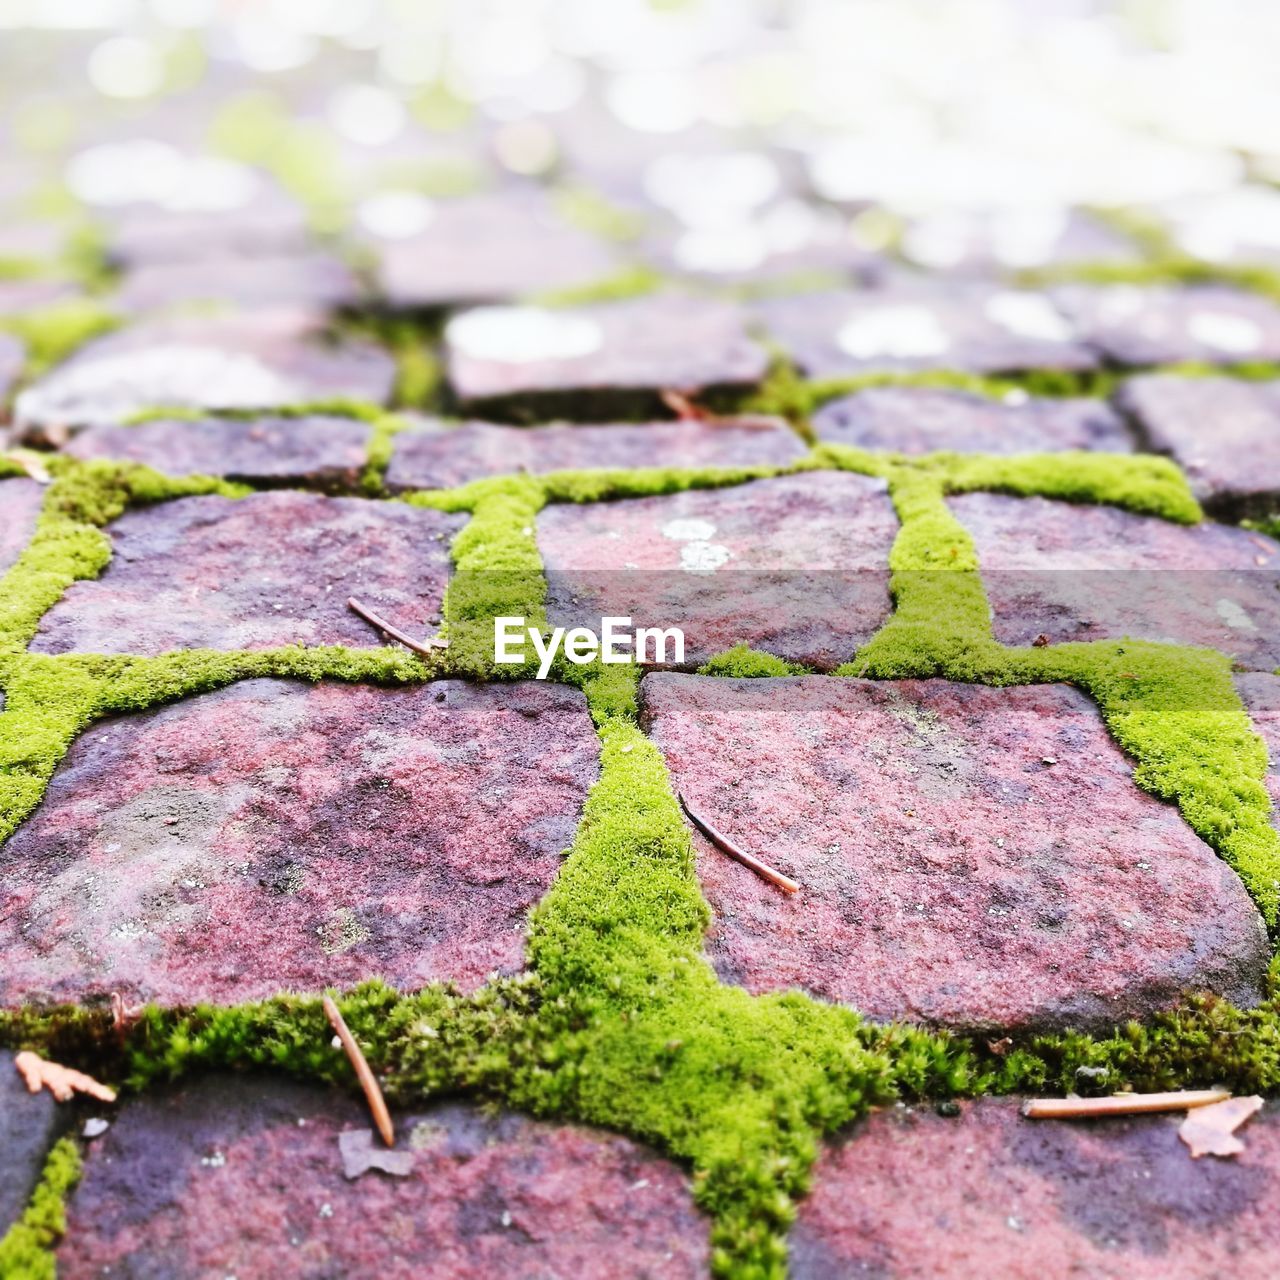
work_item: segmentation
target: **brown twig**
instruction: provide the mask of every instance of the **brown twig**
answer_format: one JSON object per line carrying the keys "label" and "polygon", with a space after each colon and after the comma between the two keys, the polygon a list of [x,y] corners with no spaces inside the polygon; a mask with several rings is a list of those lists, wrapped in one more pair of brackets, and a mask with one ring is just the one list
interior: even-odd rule
{"label": "brown twig", "polygon": [[1231,1096],[1228,1089],[1208,1089],[1150,1093],[1120,1094],[1097,1098],[1036,1099],[1025,1104],[1021,1112],[1026,1118],[1043,1119],[1066,1119],[1138,1114],[1186,1110],[1222,1101]]}
{"label": "brown twig", "polygon": [[359,600],[353,597],[347,600],[347,607],[376,628],[408,648],[426,657],[433,657],[438,650],[446,649],[449,645],[446,640],[435,638],[424,641],[417,641],[362,604]]}
{"label": "brown twig", "polygon": [[323,999],[323,1008],[353,1067],[367,1099],[376,1126],[387,1148],[394,1147],[394,1128],[383,1094],[363,1053],[346,1024],[334,1000],[326,995]]}
{"label": "brown twig", "polygon": [[800,884],[739,847],[709,824],[692,810],[682,793],[677,793],[680,804],[694,826],[716,846],[747,867],[788,894],[795,894],[800,888]]}

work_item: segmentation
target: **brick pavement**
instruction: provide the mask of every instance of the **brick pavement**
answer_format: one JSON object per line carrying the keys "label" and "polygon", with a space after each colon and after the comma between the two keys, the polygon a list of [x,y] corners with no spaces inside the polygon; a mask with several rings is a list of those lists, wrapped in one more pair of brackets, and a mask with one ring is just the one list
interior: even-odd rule
{"label": "brick pavement", "polygon": [[[1200,133],[1180,160],[1212,191],[1180,195],[1149,138],[1054,152],[1069,197],[1022,151],[986,169],[955,138],[922,150],[912,104],[888,145],[771,118],[770,95],[803,92],[768,23],[732,31],[677,14],[602,24],[534,68],[543,18],[450,34],[449,77],[430,89],[416,37],[219,25],[203,73],[166,63],[164,87],[129,97],[153,46],[86,32],[23,32],[5,54],[0,253],[0,1073],[0,1262],[15,1274],[212,1276],[537,1275],[1272,1275],[1267,1216],[1279,1176],[1274,935],[1280,903],[1278,602],[1280,315],[1265,154]],[[1190,1160],[1168,1118],[1035,1126],[1017,1115],[1021,1094],[1215,1084],[1268,1097],[1239,1158]],[[572,629],[611,614],[688,633],[681,670],[495,664],[489,642],[497,615]],[[335,991],[390,1098],[400,1137],[391,1169],[316,1002]],[[124,1086],[116,1106],[30,1097],[12,1063],[32,1047]],[[789,897],[690,829],[675,795],[801,887]],[[715,75],[647,69],[646,51],[684,48],[697,31]],[[84,1164],[62,1227],[41,1224],[70,1150]],[[832,13],[807,31],[806,58],[855,43]],[[346,607],[353,595],[422,647],[398,646]],[[1025,201],[997,208],[991,194],[1013,172]],[[58,76],[71,122],[42,113]],[[347,1176],[354,1150],[384,1166]]]}

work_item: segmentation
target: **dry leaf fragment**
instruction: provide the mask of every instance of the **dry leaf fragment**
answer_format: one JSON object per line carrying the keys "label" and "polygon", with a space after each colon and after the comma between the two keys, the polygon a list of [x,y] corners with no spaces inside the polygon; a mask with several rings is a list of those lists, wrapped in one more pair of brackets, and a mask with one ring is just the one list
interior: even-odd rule
{"label": "dry leaf fragment", "polygon": [[1179,1136],[1188,1147],[1193,1159],[1208,1154],[1224,1157],[1233,1156],[1244,1150],[1244,1143],[1234,1135],[1236,1130],[1263,1106],[1263,1098],[1256,1096],[1230,1098],[1189,1112],[1179,1129]]}
{"label": "dry leaf fragment", "polygon": [[51,484],[52,478],[43,460],[39,454],[27,449],[14,449],[5,453],[3,457],[21,467],[28,477],[43,485]]}
{"label": "dry leaf fragment", "polygon": [[412,1172],[414,1157],[411,1151],[389,1149],[379,1143],[375,1143],[373,1130],[345,1130],[339,1133],[338,1138],[344,1174],[350,1180],[354,1180],[373,1168],[397,1177],[409,1176]]}
{"label": "dry leaf fragment", "polygon": [[24,1051],[16,1056],[14,1063],[31,1093],[39,1093],[42,1088],[48,1088],[58,1102],[70,1101],[75,1093],[83,1093],[106,1102],[113,1102],[116,1097],[115,1091],[82,1072],[43,1059],[34,1052]]}

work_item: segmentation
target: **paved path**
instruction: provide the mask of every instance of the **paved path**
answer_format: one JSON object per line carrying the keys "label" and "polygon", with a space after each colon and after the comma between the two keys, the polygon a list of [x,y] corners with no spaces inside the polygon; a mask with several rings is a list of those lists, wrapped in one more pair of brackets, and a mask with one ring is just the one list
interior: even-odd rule
{"label": "paved path", "polygon": [[[410,35],[287,46],[224,23],[203,77],[182,78],[131,99],[147,55],[89,32],[23,33],[0,56],[8,137],[0,173],[0,1004],[0,1274],[72,1277],[748,1276],[1261,1278],[1277,1271],[1280,838],[1270,810],[1280,787],[1280,458],[1280,243],[1263,233],[1280,200],[1246,141],[1223,148],[1218,195],[1182,198],[1143,188],[1157,158],[1112,120],[1125,165],[1071,161],[1078,194],[1001,210],[945,186],[958,158],[903,154],[888,170],[813,128],[733,128],[735,94],[768,60],[773,28],[707,29],[724,60],[705,121],[680,124],[677,72],[624,74],[584,36],[534,84],[474,52],[536,46],[520,28],[454,37],[491,110],[415,89]],[[1237,1159],[1189,1158],[1169,1117],[1072,1124],[1021,1119],[1021,1095],[1213,1085],[1267,1096]],[[577,661],[571,634],[608,616],[683,633],[684,649],[640,665]],[[386,1152],[318,1006],[335,992],[390,1098],[399,1144]],[[27,1095],[11,1059],[29,1047],[121,1086],[116,1106]],[[571,633],[555,661],[495,662],[496,617]],[[676,800],[801,887],[789,896],[693,830]],[[693,39],[676,14],[638,19],[655,50]],[[405,648],[347,606],[352,596],[415,644]],[[929,201],[895,185],[907,171],[934,174]],[[1198,132],[1177,165],[1218,154]],[[72,119],[45,117],[50,76]]]}

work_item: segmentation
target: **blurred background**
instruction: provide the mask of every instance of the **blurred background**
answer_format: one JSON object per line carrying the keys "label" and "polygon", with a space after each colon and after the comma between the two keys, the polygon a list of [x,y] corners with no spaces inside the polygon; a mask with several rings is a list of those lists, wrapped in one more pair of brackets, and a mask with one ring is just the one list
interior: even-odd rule
{"label": "blurred background", "polygon": [[[1263,0],[951,0],[456,0],[0,0],[0,92],[3,96],[0,251],[8,312],[82,288],[109,288],[122,308],[147,309],[231,291],[239,303],[347,304],[367,295],[410,308],[519,296],[643,272],[744,285],[864,280],[877,271],[1020,272],[1074,263],[1129,262],[1156,249],[1212,263],[1269,262],[1280,250],[1280,6]],[[490,261],[434,261],[410,251],[433,229],[446,257],[462,259],[448,221],[456,208],[494,254]],[[229,255],[260,257],[261,271],[229,277],[216,266]],[[343,248],[333,260],[317,254],[316,232]]]}

